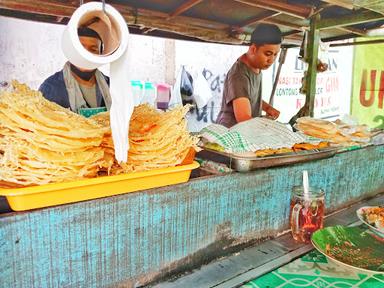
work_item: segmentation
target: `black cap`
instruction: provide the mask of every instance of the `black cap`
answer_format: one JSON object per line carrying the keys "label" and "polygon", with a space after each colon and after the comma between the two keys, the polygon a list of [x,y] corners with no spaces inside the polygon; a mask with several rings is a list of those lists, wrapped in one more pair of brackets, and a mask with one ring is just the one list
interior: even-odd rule
{"label": "black cap", "polygon": [[77,32],[79,37],[83,36],[96,38],[102,41],[102,40],[99,34],[94,30],[88,27],[78,27]]}
{"label": "black cap", "polygon": [[251,44],[261,45],[268,44],[281,44],[282,40],[282,37],[281,32],[278,26],[271,24],[261,23],[256,26],[256,27],[252,33],[251,38]]}

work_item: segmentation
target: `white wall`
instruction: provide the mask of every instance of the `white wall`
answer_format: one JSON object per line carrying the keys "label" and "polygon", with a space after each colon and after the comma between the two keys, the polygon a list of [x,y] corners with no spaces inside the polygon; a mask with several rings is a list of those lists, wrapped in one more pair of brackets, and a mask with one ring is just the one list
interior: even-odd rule
{"label": "white wall", "polygon": [[[205,108],[194,111],[188,116],[190,131],[198,131],[216,119],[221,103],[224,80],[227,72],[238,57],[246,51],[247,47],[241,46],[193,42],[135,35],[131,35],[129,46],[134,56],[130,64],[131,74],[137,80],[173,84],[180,65],[185,65],[186,69],[194,75],[205,70],[206,75],[213,97]],[[0,81],[16,79],[29,85],[35,89],[50,75],[61,69],[66,60],[60,48],[61,36],[65,26],[61,25],[34,22],[0,16]],[[338,48],[336,55],[339,84],[338,90],[332,94],[333,104],[337,106],[337,114],[348,114],[350,109],[351,82],[353,47]],[[296,113],[295,102],[295,97],[285,97],[275,95],[275,106],[283,112],[278,120],[285,122]],[[271,92],[274,73],[278,67],[276,62],[274,66],[263,72],[263,98],[268,102]],[[289,74],[301,75],[302,71],[296,71],[294,65],[297,55],[297,49],[290,49],[287,58],[282,70],[282,76]],[[301,84],[292,85],[288,84],[284,88],[295,88]],[[102,71],[108,74],[108,67],[102,67]],[[304,95],[296,95],[296,98],[305,98]],[[330,70],[329,75],[336,72]]]}
{"label": "white wall", "polygon": [[46,77],[59,70],[66,61],[61,51],[60,44],[60,39],[62,32],[65,27],[60,25],[46,24],[4,17],[0,17],[0,81],[7,81],[15,79],[19,81],[27,84],[36,89]]}
{"label": "white wall", "polygon": [[[61,36],[66,26],[61,25],[41,23],[0,16],[0,81],[8,81],[14,79],[18,80],[29,85],[35,89],[49,76],[61,69],[66,61],[61,49]],[[129,45],[133,55],[135,55],[130,66],[131,72],[137,80],[159,82],[164,82],[166,73],[166,58],[165,49],[166,39],[136,35],[131,35],[131,41]],[[108,75],[108,67],[104,67],[100,69]]]}

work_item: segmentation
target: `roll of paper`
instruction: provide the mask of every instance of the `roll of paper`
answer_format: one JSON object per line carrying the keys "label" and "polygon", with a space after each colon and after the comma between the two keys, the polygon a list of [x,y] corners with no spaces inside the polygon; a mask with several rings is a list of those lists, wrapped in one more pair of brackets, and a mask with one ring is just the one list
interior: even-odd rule
{"label": "roll of paper", "polygon": [[[134,106],[133,96],[130,83],[131,78],[129,74],[128,66],[130,62],[130,57],[128,48],[129,38],[129,33],[127,25],[121,14],[109,4],[105,4],[105,13],[103,10],[103,4],[100,2],[89,2],[80,6],[73,14],[62,36],[62,50],[69,62],[78,67],[86,69],[95,69],[102,65],[110,64],[110,92],[112,100],[112,104],[110,110],[110,120],[115,152],[115,157],[118,162],[126,162],[129,148],[129,143],[128,139],[129,131],[129,124]],[[81,26],[87,26],[98,32],[103,42],[104,47],[102,55],[97,55],[90,52],[84,48],[79,39],[77,29]]]}

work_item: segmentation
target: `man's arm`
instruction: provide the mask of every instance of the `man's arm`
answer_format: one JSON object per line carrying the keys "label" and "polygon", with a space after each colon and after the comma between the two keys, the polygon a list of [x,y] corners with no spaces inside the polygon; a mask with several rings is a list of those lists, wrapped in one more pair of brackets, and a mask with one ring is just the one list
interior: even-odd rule
{"label": "man's arm", "polygon": [[248,98],[246,97],[239,97],[241,98],[237,98],[232,101],[233,109],[236,121],[239,123],[240,122],[248,120],[252,118],[252,114],[250,102]]}

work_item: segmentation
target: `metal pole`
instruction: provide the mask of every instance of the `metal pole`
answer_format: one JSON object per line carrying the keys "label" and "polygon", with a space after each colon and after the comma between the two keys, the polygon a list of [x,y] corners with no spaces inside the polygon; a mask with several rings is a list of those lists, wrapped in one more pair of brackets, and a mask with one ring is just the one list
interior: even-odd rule
{"label": "metal pole", "polygon": [[273,106],[274,101],[274,97],[277,85],[281,71],[282,65],[284,64],[286,57],[287,52],[287,48],[283,47],[285,48],[282,48],[279,56],[279,61],[278,59],[279,64],[274,81],[272,90],[269,102],[269,104]]}
{"label": "metal pole", "polygon": [[102,0],[102,9],[104,13],[106,13],[105,6],[105,0]]}

